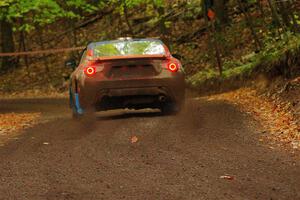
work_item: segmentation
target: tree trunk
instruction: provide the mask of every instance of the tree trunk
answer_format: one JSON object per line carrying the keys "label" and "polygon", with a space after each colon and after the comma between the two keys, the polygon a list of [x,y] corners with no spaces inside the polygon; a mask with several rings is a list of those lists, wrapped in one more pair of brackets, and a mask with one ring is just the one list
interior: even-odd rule
{"label": "tree trunk", "polygon": [[264,24],[266,24],[265,17],[265,15],[263,7],[261,3],[262,3],[261,0],[257,0],[256,5],[260,12],[263,19]]}
{"label": "tree trunk", "polygon": [[[76,46],[80,45],[78,43],[78,38],[77,29],[75,27],[75,22],[76,21],[72,20],[71,25],[71,29],[73,29],[72,34],[73,37],[71,38],[74,40],[70,41],[70,46],[78,47]],[[77,51],[72,51],[71,54],[72,58],[78,58],[80,57],[80,53]]]}
{"label": "tree trunk", "polygon": [[220,77],[221,77],[223,72],[222,59],[219,44],[216,38],[216,34],[215,21],[211,21],[211,27],[209,24],[207,13],[207,9],[205,5],[204,1],[202,1],[202,8],[204,8],[204,16],[205,22],[207,29],[209,40],[209,44],[212,44],[215,52],[215,58],[216,62]]}
{"label": "tree trunk", "polygon": [[[21,31],[20,34],[20,43],[21,51],[27,52],[25,51],[27,51],[26,44],[26,36],[24,31]],[[30,76],[30,72],[29,65],[28,56],[26,55],[24,55],[24,63],[26,67],[26,71],[28,76]]]}
{"label": "tree trunk", "polygon": [[295,33],[296,32],[300,32],[300,29],[299,24],[298,24],[294,14],[295,10],[295,6],[293,1],[290,0],[286,2],[289,9],[290,9],[290,13],[293,24],[293,27],[292,27]]}
{"label": "tree trunk", "polygon": [[[48,80],[46,81],[50,82],[51,77],[49,65],[48,60],[46,56],[46,54],[42,54],[43,58],[43,60],[45,68],[45,72],[47,75]],[[39,43],[41,50],[45,50],[45,48],[43,38],[43,33],[42,29],[38,29],[38,35]]]}
{"label": "tree trunk", "polygon": [[124,13],[125,21],[128,27],[130,33],[132,37],[134,36],[134,32],[129,20],[128,15],[128,11],[127,4],[125,0],[123,0],[123,5]]}
{"label": "tree trunk", "polygon": [[286,24],[284,25],[290,29],[292,29],[293,28],[291,23],[290,14],[290,12],[292,11],[288,10],[288,8],[285,2],[281,1],[280,1],[276,4],[280,5],[278,6],[280,10],[280,14],[284,24]]}
{"label": "tree trunk", "polygon": [[276,7],[273,1],[274,0],[268,0],[268,3],[271,10],[273,22],[277,27],[281,27],[285,29],[285,28],[282,24],[280,20],[280,18],[277,11]]}
{"label": "tree trunk", "polygon": [[250,29],[256,45],[256,51],[260,51],[261,47],[262,49],[262,44],[259,39],[254,28],[254,26],[252,22],[252,20],[249,15],[246,11],[244,5],[241,0],[237,0],[238,3],[240,8],[242,11],[245,17],[246,22],[248,25],[248,26]]}
{"label": "tree trunk", "polygon": [[[14,52],[15,50],[15,48],[13,36],[13,28],[12,24],[4,20],[1,20],[0,25],[1,34],[2,52],[6,53],[7,52]],[[14,57],[4,57],[3,56],[2,61],[0,68],[0,73],[3,73],[16,66],[16,61]]]}
{"label": "tree trunk", "polygon": [[164,43],[170,48],[172,48],[170,43],[169,32],[168,28],[166,26],[165,21],[166,23],[165,12],[165,8],[162,6],[155,6],[155,4],[153,4],[159,16],[159,24],[158,24],[159,26],[160,36]]}
{"label": "tree trunk", "polygon": [[215,49],[215,54],[217,63],[218,71],[219,69],[219,74],[221,77],[223,72],[222,61],[221,54],[219,44],[217,40],[215,34],[216,36],[216,29],[214,23],[212,23],[212,33],[214,36],[213,40],[213,44]]}
{"label": "tree trunk", "polygon": [[218,0],[214,1],[214,10],[215,8],[217,18],[221,26],[223,26],[223,25],[228,23],[228,18],[227,9],[227,5],[226,7],[227,0]]}

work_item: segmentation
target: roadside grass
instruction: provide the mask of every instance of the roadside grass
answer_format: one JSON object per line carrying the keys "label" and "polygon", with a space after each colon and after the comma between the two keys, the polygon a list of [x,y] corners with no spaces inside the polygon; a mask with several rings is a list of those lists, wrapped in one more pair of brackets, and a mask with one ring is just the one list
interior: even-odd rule
{"label": "roadside grass", "polygon": [[241,80],[246,79],[250,77],[255,73],[267,73],[271,71],[275,68],[283,75],[287,77],[290,72],[289,66],[290,67],[300,54],[300,34],[293,34],[289,32],[282,34],[277,38],[266,37],[264,42],[266,46],[258,53],[253,52],[247,55],[241,57],[240,59],[228,61],[223,64],[223,71],[221,76],[216,69],[207,69],[199,72],[189,77],[187,80],[188,85],[193,88],[198,88],[204,86],[208,84],[212,85],[215,83],[221,83],[226,81],[235,80]]}

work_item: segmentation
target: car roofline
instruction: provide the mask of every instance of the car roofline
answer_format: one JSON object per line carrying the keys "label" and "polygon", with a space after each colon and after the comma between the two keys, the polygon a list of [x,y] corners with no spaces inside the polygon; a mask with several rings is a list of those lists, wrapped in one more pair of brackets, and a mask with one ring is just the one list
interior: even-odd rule
{"label": "car roofline", "polygon": [[105,56],[92,59],[98,61],[102,61],[119,60],[123,60],[140,59],[166,59],[167,57],[166,55],[162,54],[155,54],[151,55],[135,55],[119,56]]}

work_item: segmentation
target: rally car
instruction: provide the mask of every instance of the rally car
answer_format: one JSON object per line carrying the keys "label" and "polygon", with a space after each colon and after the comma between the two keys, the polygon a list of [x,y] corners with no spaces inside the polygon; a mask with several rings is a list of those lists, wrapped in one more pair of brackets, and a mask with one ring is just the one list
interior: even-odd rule
{"label": "rally car", "polygon": [[118,40],[94,42],[89,44],[83,52],[79,63],[78,64],[73,60],[66,61],[66,65],[75,68],[71,75],[69,87],[70,105],[73,111],[73,116],[77,117],[85,114],[91,111],[100,111],[125,108],[132,109],[155,108],[161,109],[162,112],[167,114],[176,113],[181,109],[184,102],[185,92],[185,77],[183,68],[180,61],[172,56],[166,45],[161,41],[157,39],[139,39],[123,38]]}

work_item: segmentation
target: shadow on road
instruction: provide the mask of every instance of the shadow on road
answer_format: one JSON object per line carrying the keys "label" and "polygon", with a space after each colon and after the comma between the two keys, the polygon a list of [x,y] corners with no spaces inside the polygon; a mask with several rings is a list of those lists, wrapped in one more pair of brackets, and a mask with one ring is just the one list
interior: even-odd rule
{"label": "shadow on road", "polygon": [[100,112],[95,114],[96,119],[99,120],[114,120],[130,118],[137,118],[141,117],[148,118],[162,116],[162,113],[157,109],[147,109],[137,110],[121,109],[117,109],[119,110],[115,110]]}
{"label": "shadow on road", "polygon": [[62,111],[66,111],[68,108],[68,100],[64,98],[32,98],[28,99],[24,98],[25,99],[0,99],[0,113],[4,113],[15,112],[19,113],[24,112],[53,112],[57,111],[61,112]]}

